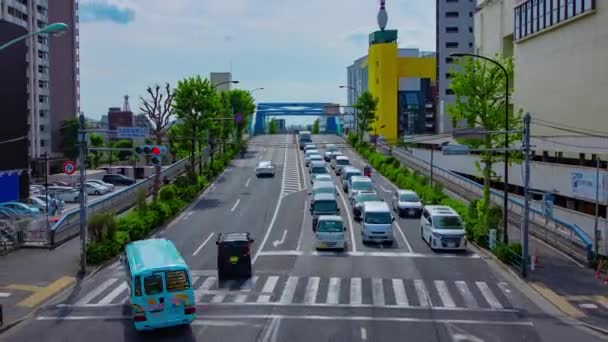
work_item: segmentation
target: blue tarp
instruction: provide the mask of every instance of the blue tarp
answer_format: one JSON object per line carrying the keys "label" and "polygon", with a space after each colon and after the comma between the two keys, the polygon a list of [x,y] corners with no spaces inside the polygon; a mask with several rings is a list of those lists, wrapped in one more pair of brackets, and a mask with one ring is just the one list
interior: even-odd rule
{"label": "blue tarp", "polygon": [[13,174],[0,174],[0,203],[10,201],[15,201],[19,200],[19,174],[15,173]]}

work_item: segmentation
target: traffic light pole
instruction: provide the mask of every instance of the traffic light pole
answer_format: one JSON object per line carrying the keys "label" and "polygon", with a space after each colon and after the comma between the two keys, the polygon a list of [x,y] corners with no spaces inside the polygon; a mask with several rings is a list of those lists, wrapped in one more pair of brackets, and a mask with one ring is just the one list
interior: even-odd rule
{"label": "traffic light pole", "polygon": [[80,174],[80,187],[79,191],[80,209],[80,234],[81,250],[80,271],[82,275],[86,274],[86,259],[87,229],[86,225],[87,221],[86,192],[85,186],[86,178],[86,165],[87,143],[87,134],[85,130],[85,119],[84,114],[80,114],[79,119],[80,127],[78,136],[79,146],[79,157],[78,166]]}

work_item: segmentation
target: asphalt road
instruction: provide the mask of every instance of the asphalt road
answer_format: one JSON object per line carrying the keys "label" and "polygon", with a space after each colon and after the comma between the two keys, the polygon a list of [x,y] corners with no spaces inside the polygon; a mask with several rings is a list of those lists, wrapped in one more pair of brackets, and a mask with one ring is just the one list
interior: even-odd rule
{"label": "asphalt road", "polygon": [[[518,287],[473,252],[444,254],[432,252],[419,237],[419,221],[414,219],[397,219],[395,226],[397,242],[391,247],[361,244],[359,224],[353,221],[346,194],[340,193],[341,213],[348,225],[348,250],[344,252],[315,252],[306,189],[310,184],[308,174],[292,136],[279,135],[254,137],[247,158],[234,160],[232,164],[204,194],[159,235],[172,240],[188,262],[197,292],[198,319],[189,327],[168,329],[141,334],[132,329],[124,271],[118,263],[111,265],[43,309],[37,315],[0,338],[7,341],[221,341],[455,341],[596,341],[597,337],[570,326],[546,313],[524,296]],[[255,239],[253,278],[247,281],[218,283],[216,277],[216,251],[214,242],[218,232],[249,231]],[[261,159],[272,159],[277,166],[275,178],[255,178],[254,166]],[[388,202],[393,186],[375,173],[373,177],[378,192]],[[339,142],[335,136],[314,136],[314,142]],[[341,144],[355,166],[362,167],[362,161]]]}

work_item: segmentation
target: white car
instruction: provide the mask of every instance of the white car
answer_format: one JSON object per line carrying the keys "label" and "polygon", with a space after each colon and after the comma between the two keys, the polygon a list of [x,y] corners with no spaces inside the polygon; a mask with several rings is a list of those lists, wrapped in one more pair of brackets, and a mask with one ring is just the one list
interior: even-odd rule
{"label": "white car", "polygon": [[266,176],[274,177],[275,173],[275,168],[272,162],[273,161],[260,161],[256,167],[256,175],[257,177]]}
{"label": "white car", "polygon": [[319,174],[315,176],[314,182],[333,182],[333,181],[330,175],[328,174]]}
{"label": "white car", "polygon": [[318,154],[311,154],[311,155],[306,157],[305,160],[305,165],[308,166],[309,166],[311,162],[316,161],[323,161],[323,158]]}
{"label": "white car", "polygon": [[314,183],[315,179],[317,175],[327,175],[328,173],[326,166],[325,168],[325,163],[321,161],[316,161],[311,163],[309,170],[310,173],[311,183]]}
{"label": "white car", "polygon": [[423,205],[418,195],[414,191],[410,190],[398,190],[393,193],[392,200],[392,206],[393,210],[397,213],[399,217],[405,217],[409,216],[419,218],[422,212]]}
{"label": "white car", "polygon": [[420,220],[420,234],[422,239],[430,246],[431,250],[466,250],[467,243],[465,230],[463,222],[459,214],[453,208],[446,206],[430,205],[423,208]]}
{"label": "white car", "polygon": [[361,176],[352,176],[350,181],[349,194],[349,199],[352,204],[355,196],[360,192],[370,192],[375,193],[375,189],[374,189],[372,181],[369,177]]}
{"label": "white car", "polygon": [[73,203],[78,202],[80,197],[79,194],[80,194],[79,190],[71,187],[53,186],[48,186],[48,192],[53,193],[57,198],[69,203],[69,202]]}
{"label": "white car", "polygon": [[90,183],[92,183],[97,184],[104,187],[108,188],[110,191],[114,191],[115,190],[115,186],[112,184],[104,182],[101,180],[88,180],[85,182]]}
{"label": "white car", "polygon": [[107,193],[111,191],[107,188],[93,183],[88,182],[84,184],[87,195],[102,195]]}

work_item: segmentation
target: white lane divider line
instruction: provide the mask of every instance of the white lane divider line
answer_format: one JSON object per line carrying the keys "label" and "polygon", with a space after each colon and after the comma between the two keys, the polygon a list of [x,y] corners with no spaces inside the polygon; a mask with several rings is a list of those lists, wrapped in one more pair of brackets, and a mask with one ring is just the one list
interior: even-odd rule
{"label": "white lane divider line", "polygon": [[404,231],[401,227],[397,221],[394,222],[401,237],[405,243],[407,248],[408,248],[409,252],[412,252],[413,254],[413,250],[411,246],[404,233]]}
{"label": "white lane divider line", "polygon": [[194,212],[190,212],[188,213],[183,217],[182,221],[186,221],[187,220],[192,216]]}
{"label": "white lane divider line", "polygon": [[249,187],[250,181],[251,181],[251,177],[249,178],[248,178],[245,184],[245,187]]}
{"label": "white lane divider line", "polygon": [[85,297],[76,302],[76,305],[81,305],[89,303],[90,301],[99,295],[105,290],[115,283],[118,280],[115,278],[109,278],[92,291],[88,293]]}
{"label": "white lane divider line", "polygon": [[380,187],[384,192],[389,193],[392,191],[388,189],[387,190],[384,186],[380,186]]}
{"label": "white lane divider line", "polygon": [[351,243],[350,241],[353,253],[357,251],[355,236],[354,231],[354,226],[353,221],[349,207],[344,198],[346,196],[342,189],[336,185],[336,188],[340,196],[339,196],[342,202],[346,212],[349,226],[348,229],[350,232]]}
{"label": "white lane divider line", "polygon": [[214,234],[213,232],[212,232],[193,253],[192,255],[195,256],[199,253],[202,248],[210,241]]}
{"label": "white lane divider line", "polygon": [[241,198],[237,199],[237,200],[231,209],[231,212],[234,212],[239,204],[241,200],[239,199]]}

